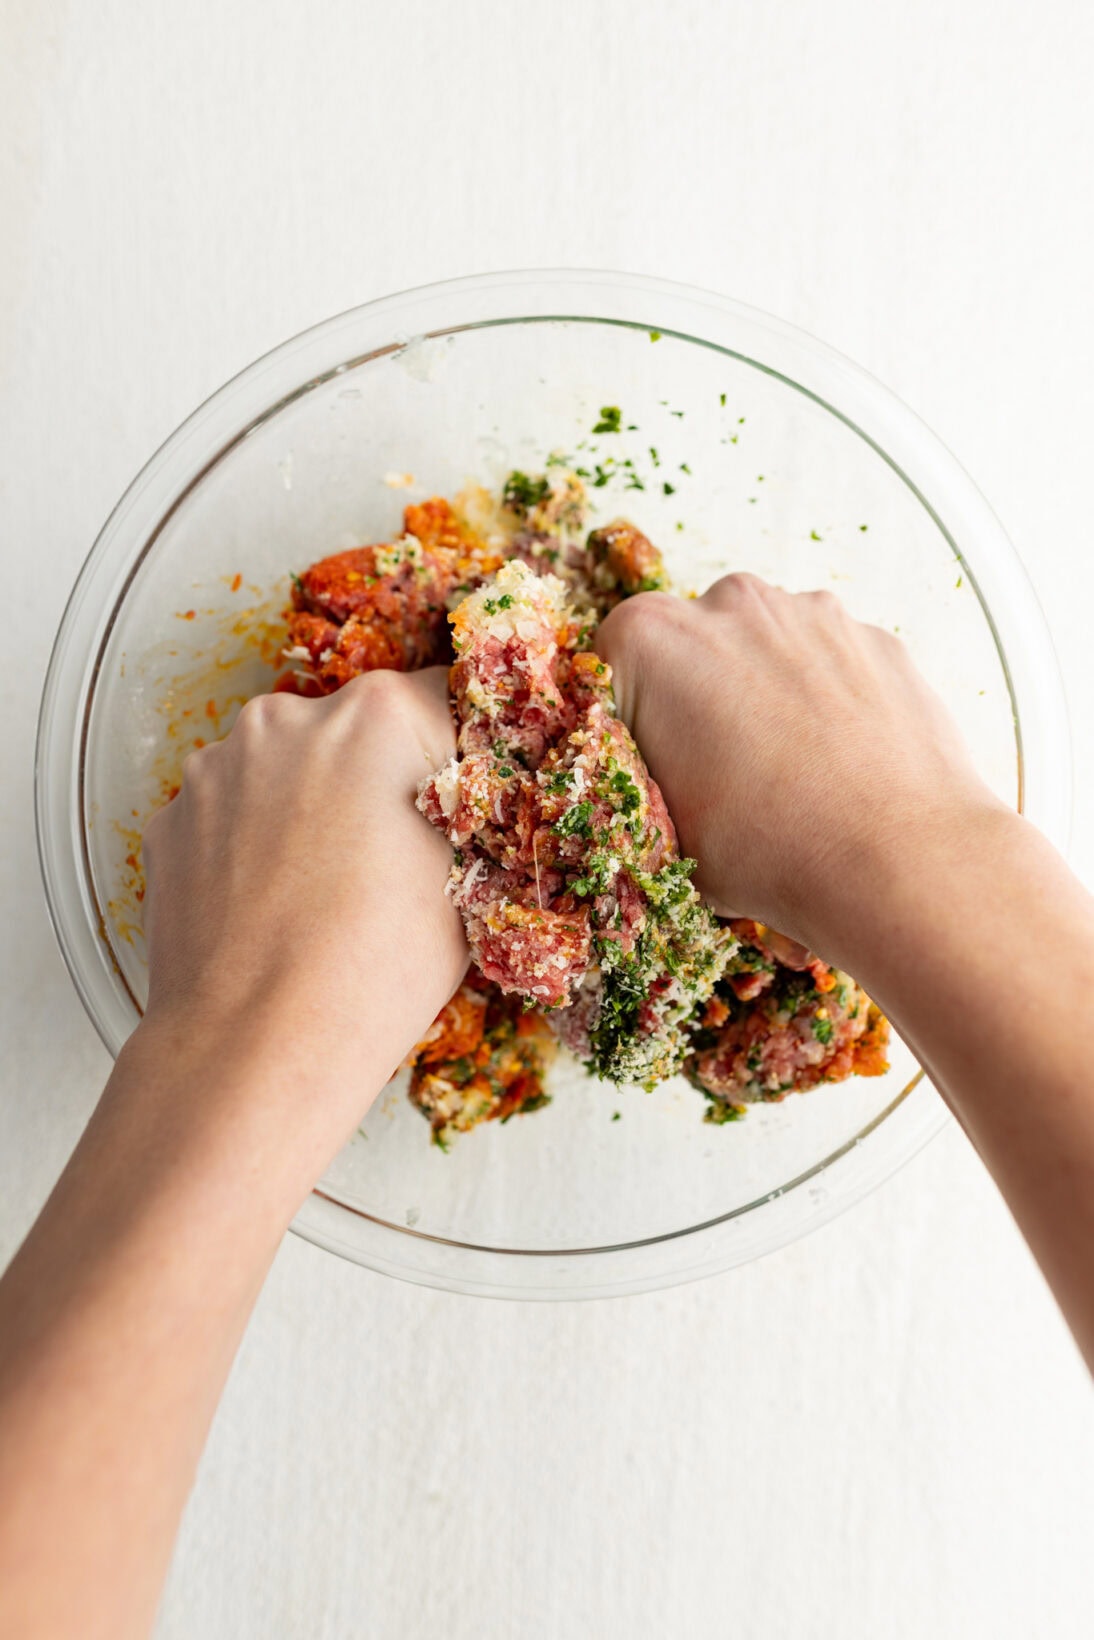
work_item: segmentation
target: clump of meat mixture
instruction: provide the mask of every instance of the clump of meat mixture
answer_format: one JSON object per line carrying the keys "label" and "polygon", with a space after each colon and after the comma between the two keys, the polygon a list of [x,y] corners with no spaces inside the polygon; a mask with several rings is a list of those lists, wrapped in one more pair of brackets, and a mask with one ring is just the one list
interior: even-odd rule
{"label": "clump of meat mixture", "polygon": [[594,612],[598,620],[623,599],[641,591],[663,590],[669,585],[660,551],[632,524],[622,519],[586,533],[586,493],[582,479],[571,473],[557,470],[533,479],[520,472],[511,473],[502,495],[505,513],[517,522],[511,545],[511,555],[527,564],[537,574],[551,573],[563,581],[576,608]]}
{"label": "clump of meat mixture", "polygon": [[354,677],[375,669],[411,670],[451,660],[448,613],[511,558],[521,559],[539,574],[553,572],[565,581],[575,605],[597,619],[627,595],[668,585],[660,554],[634,526],[622,521],[587,532],[587,495],[581,478],[558,467],[544,476],[511,473],[499,501],[477,486],[468,488],[452,503],[439,496],[405,507],[402,536],[394,542],[354,547],[318,561],[294,579],[285,656],[294,666],[277,687],[303,694],[330,694]]}
{"label": "clump of meat mixture", "polygon": [[558,1037],[602,1077],[651,1085],[676,1070],[686,1049],[684,1022],[713,989],[735,941],[701,902],[690,880],[694,862],[680,860],[672,821],[629,733],[615,713],[609,667],[587,648],[591,618],[570,605],[564,583],[516,561],[504,566],[491,584],[463,600],[452,617],[455,652],[451,686],[459,728],[457,757],[423,786],[418,805],[458,850],[450,884],[478,969],[498,986],[546,1009]]}
{"label": "clump of meat mixture", "polygon": [[832,968],[798,945],[756,923],[739,920],[731,924],[740,941],[713,996],[699,1014],[685,1072],[710,1101],[705,1119],[718,1124],[740,1118],[749,1103],[780,1101],[792,1092],[802,1092],[824,1082],[839,1082],[854,1074],[873,1077],[887,1071],[888,1024],[853,978]]}
{"label": "clump of meat mixture", "polygon": [[410,1101],[429,1119],[435,1143],[446,1149],[452,1136],[488,1120],[506,1121],[513,1115],[531,1112],[551,1102],[542,1084],[554,1043],[541,1014],[524,1008],[518,996],[507,996],[472,969],[453,998],[447,1003],[411,1057]]}
{"label": "clump of meat mixture", "polygon": [[412,670],[450,659],[447,618],[450,605],[484,580],[504,562],[507,550],[504,540],[484,538],[446,499],[435,498],[404,509],[404,535],[396,542],[355,547],[320,560],[294,579],[286,658],[297,664],[282,685],[299,693],[330,694],[356,676],[377,669]]}

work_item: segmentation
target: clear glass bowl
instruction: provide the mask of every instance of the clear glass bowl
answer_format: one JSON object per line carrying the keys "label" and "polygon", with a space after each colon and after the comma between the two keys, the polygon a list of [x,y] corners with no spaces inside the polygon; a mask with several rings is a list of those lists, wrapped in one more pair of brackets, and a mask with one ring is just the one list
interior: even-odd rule
{"label": "clear glass bowl", "polygon": [[[392,538],[407,498],[498,481],[511,465],[533,470],[554,449],[619,475],[591,492],[604,517],[625,511],[664,547],[678,587],[699,589],[730,568],[747,568],[791,588],[831,586],[859,616],[898,630],[961,724],[987,780],[1063,846],[1069,810],[1069,743],[1056,663],[1035,597],[999,524],[960,466],[905,407],[850,362],[777,320],[717,296],[652,280],[606,274],[523,273],[477,277],[405,293],[348,312],[286,343],[227,384],[171,437],[125,494],[88,557],[57,637],[42,704],[37,774],[40,850],[51,914],[76,987],[108,1047],[115,1053],[138,1019],[146,983],[136,864],[140,827],[171,785],[188,746],[225,731],[241,699],[269,685],[290,570],[350,543]],[[719,1129],[702,1123],[703,1101],[680,1080],[647,1095],[600,1086],[563,1061],[551,1072],[552,1105],[538,1115],[466,1135],[447,1156],[428,1145],[428,1128],[393,1083],[297,1217],[297,1232],[375,1270],[459,1291],[529,1298],[622,1293],[684,1281],[755,1257],[823,1223],[894,1171],[945,1122],[944,1108],[900,1042],[888,1077],[823,1088]],[[593,436],[601,406],[621,407],[623,432]]]}

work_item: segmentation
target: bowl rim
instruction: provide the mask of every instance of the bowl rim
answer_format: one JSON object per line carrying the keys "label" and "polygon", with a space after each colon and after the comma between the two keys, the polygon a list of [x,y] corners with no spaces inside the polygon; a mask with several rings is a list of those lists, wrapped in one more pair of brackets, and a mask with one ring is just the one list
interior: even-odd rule
{"label": "bowl rim", "polygon": [[[908,487],[948,542],[969,580],[992,634],[1012,701],[1019,776],[1018,805],[1066,854],[1070,829],[1071,748],[1064,689],[1046,620],[1018,554],[969,474],[916,414],[869,373],[803,329],[716,292],[646,275],[561,268],[489,272],[413,287],[346,309],[267,350],[205,399],[145,462],[104,523],[71,590],[53,646],[42,695],[35,755],[35,814],[39,857],[50,920],[76,990],[107,1048],[118,1053],[118,1031],[107,1028],[100,1007],[103,983],[126,982],[116,962],[104,960],[105,921],[93,898],[82,833],[87,717],[107,640],[130,583],[170,517],[220,460],[255,428],[330,378],[406,347],[410,341],[506,324],[559,321],[620,324],[720,350],[804,393],[865,441]],[[445,1240],[338,1202],[318,1185],[291,1227],[308,1240],[375,1269],[434,1286],[489,1296],[556,1298],[603,1296],[678,1284],[762,1255],[802,1235],[849,1207],[917,1153],[949,1121],[944,1107],[919,1071],[895,1099],[850,1141],[775,1192],[708,1222],[622,1245],[562,1251],[484,1247]],[[74,640],[92,593],[110,582],[112,595],[104,601],[82,671]],[[350,331],[370,331],[370,320],[387,339],[347,357],[343,344]],[[110,577],[110,552],[135,524],[140,547]],[[270,401],[267,380],[295,359],[303,378]],[[990,607],[964,550],[970,536],[993,585]],[[902,1142],[885,1155],[869,1138],[901,1117]],[[368,1226],[369,1246],[346,1243],[342,1214]],[[733,332],[765,343],[767,360],[726,344]],[[687,1253],[639,1269],[644,1253],[684,1243]],[[1023,714],[1041,729],[1052,726],[1051,747],[1024,731]],[[840,1187],[822,1197],[800,1188],[822,1177]],[[999,628],[1021,631],[1021,645],[1008,647]],[[699,319],[724,339],[701,333]],[[606,1266],[590,1280],[590,1265]]]}

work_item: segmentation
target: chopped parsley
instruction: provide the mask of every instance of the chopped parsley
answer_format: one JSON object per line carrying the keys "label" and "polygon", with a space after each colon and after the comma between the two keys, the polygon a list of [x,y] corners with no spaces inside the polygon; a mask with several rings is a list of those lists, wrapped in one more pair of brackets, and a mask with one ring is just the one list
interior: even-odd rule
{"label": "chopped parsley", "polygon": [[[503,504],[511,510],[519,514],[524,515],[546,500],[550,493],[550,484],[545,476],[531,477],[515,469],[508,475],[503,492]],[[549,457],[548,464],[552,464]]]}
{"label": "chopped parsley", "polygon": [[572,881],[569,885],[573,892],[582,897],[595,897],[607,892],[620,865],[619,857],[606,850],[596,850],[587,858],[585,875]]}
{"label": "chopped parsley", "polygon": [[592,430],[594,434],[619,433],[622,427],[622,413],[619,406],[603,406],[600,412],[600,419],[594,426]]}
{"label": "chopped parsley", "polygon": [[570,837],[576,835],[587,837],[591,835],[591,822],[593,807],[592,801],[587,799],[574,805],[555,823],[554,830],[559,837]]}
{"label": "chopped parsley", "polygon": [[641,802],[641,793],[637,784],[625,769],[617,768],[607,781],[608,794],[619,800],[615,805],[616,811],[630,817],[639,810]]}
{"label": "chopped parsley", "polygon": [[817,1041],[824,1045],[831,1043],[834,1028],[831,1019],[815,1017],[812,1022],[812,1032]]}

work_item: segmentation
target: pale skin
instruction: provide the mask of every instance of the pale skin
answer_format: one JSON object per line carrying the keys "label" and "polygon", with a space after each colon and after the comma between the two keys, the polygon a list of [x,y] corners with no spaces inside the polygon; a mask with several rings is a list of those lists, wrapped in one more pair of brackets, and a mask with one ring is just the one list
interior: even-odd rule
{"label": "pale skin", "polygon": [[[227,741],[190,759],[179,798],[150,825],[145,844],[151,989],[146,1017],[124,1050],[74,1157],[0,1286],[0,1631],[36,1640],[148,1634],[184,1501],[227,1372],[273,1254],[301,1200],[459,981],[467,956],[457,917],[442,892],[450,853],[412,806],[417,782],[452,752],[443,673],[373,674],[323,703],[271,696],[247,708]],[[735,575],[695,602],[648,594],[622,605],[601,627],[597,645],[613,667],[619,703],[665,793],[685,850],[702,861],[701,886],[718,910],[756,916],[854,973],[893,1019],[952,1106],[1008,1201],[1092,1366],[1094,1362],[1094,1099],[1077,1030],[1094,986],[1094,904],[1044,839],[982,786],[948,717],[893,637],[854,622],[828,594],[791,595]]]}

